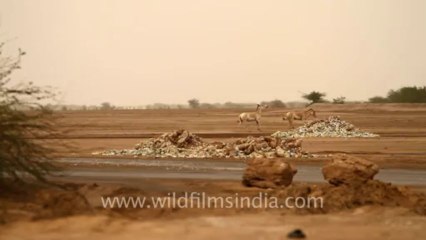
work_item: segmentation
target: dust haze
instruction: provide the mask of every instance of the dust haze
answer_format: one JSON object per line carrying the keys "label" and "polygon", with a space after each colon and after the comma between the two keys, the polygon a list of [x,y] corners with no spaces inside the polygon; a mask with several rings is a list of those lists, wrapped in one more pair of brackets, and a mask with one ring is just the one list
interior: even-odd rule
{"label": "dust haze", "polygon": [[32,81],[40,85],[50,85],[56,87],[63,93],[62,100],[63,104],[98,104],[105,101],[118,105],[138,105],[158,102],[169,103],[184,103],[191,98],[197,98],[204,102],[256,102],[275,98],[287,101],[300,100],[301,93],[315,90],[326,92],[330,98],[344,96],[351,100],[364,100],[376,95],[384,95],[389,90],[404,86],[421,85],[425,83],[426,41],[426,2],[421,0],[399,1],[269,1],[265,2],[241,0],[227,1],[198,1],[194,0],[176,1],[165,0],[147,1],[66,1],[44,0],[35,1],[3,0],[0,4],[0,38],[8,41],[10,51],[22,48],[28,52],[20,71],[15,74],[15,80]]}

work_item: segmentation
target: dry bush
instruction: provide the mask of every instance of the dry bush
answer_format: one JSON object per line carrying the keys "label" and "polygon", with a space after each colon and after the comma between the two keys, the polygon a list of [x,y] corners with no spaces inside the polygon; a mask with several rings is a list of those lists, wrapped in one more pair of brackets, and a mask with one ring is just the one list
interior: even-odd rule
{"label": "dry bush", "polygon": [[51,150],[35,139],[52,135],[54,132],[52,123],[51,112],[42,103],[47,100],[52,99],[54,95],[51,90],[33,85],[33,83],[27,83],[13,84],[10,77],[12,73],[20,68],[21,58],[26,54],[19,49],[17,56],[13,57],[4,56],[3,51],[4,43],[0,43],[0,182],[4,182],[6,179],[19,180],[29,179],[31,177],[41,181],[45,181],[44,175],[53,167],[46,161],[52,152]]}

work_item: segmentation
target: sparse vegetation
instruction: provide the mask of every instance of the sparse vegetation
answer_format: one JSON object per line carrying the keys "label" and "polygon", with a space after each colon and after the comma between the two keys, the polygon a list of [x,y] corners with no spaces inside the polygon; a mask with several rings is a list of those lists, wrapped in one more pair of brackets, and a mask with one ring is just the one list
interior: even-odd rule
{"label": "sparse vegetation", "polygon": [[103,110],[110,110],[114,109],[114,107],[111,103],[107,102],[103,102],[102,104],[101,102],[101,106],[100,109]]}
{"label": "sparse vegetation", "polygon": [[282,101],[278,99],[274,99],[276,100],[268,101],[264,101],[260,103],[263,105],[268,105],[269,107],[276,108],[286,108],[286,104]]}
{"label": "sparse vegetation", "polygon": [[370,98],[368,102],[377,103],[387,103],[385,102],[394,103],[426,103],[426,86],[421,87],[417,87],[413,86],[415,87],[403,87],[397,90],[391,90],[388,92],[387,97],[382,97],[378,96]]}
{"label": "sparse vegetation", "polygon": [[388,94],[387,99],[388,97],[389,102],[400,103],[426,103],[426,86],[422,86],[424,87],[403,87],[397,90],[391,90]]}
{"label": "sparse vegetation", "polygon": [[21,180],[25,174],[41,181],[45,180],[44,176],[52,166],[45,161],[50,156],[51,150],[33,139],[53,134],[51,118],[51,111],[41,103],[54,97],[52,93],[49,89],[36,86],[31,83],[12,85],[10,76],[15,70],[20,69],[21,58],[26,53],[20,50],[16,57],[11,57],[2,55],[2,49],[4,45],[0,43],[0,183],[6,179]]}
{"label": "sparse vegetation", "polygon": [[385,103],[389,102],[387,98],[379,96],[374,96],[376,97],[369,98],[369,102],[374,103]]}
{"label": "sparse vegetation", "polygon": [[333,100],[333,104],[344,104],[346,101],[346,97],[340,96],[342,97],[334,98]]}

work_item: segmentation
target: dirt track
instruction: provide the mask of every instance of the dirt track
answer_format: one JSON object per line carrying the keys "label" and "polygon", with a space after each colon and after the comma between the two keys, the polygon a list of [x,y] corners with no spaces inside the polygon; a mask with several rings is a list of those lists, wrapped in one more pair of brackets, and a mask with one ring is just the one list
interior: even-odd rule
{"label": "dirt track", "polygon": [[[133,186],[135,182],[140,182],[147,178],[156,179],[187,179],[210,180],[231,180],[240,181],[245,167],[244,161],[219,161],[202,159],[192,160],[147,160],[112,158],[64,158],[57,161],[67,167],[56,173],[59,178],[66,178],[70,181],[93,182],[110,182]],[[426,171],[418,169],[382,169],[375,178],[382,181],[400,185],[425,186],[426,182]],[[296,164],[298,172],[293,181],[320,183],[324,181],[321,172],[321,167],[316,165],[312,166],[301,164]]]}

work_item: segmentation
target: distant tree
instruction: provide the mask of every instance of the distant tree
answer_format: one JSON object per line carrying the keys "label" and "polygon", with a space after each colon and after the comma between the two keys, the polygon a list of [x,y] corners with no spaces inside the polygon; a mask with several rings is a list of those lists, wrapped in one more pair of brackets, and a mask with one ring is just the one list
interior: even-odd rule
{"label": "distant tree", "polygon": [[333,104],[344,104],[346,100],[346,98],[342,96],[341,97],[335,98],[333,100]]}
{"label": "distant tree", "polygon": [[372,103],[385,103],[389,102],[387,98],[379,96],[374,96],[376,97],[369,98],[369,102]]}
{"label": "distant tree", "polygon": [[387,97],[376,96],[369,99],[369,102],[376,103],[387,103],[385,102],[394,103],[426,103],[426,86],[422,86],[424,87],[403,87],[397,90],[390,90],[387,95]]}
{"label": "distant tree", "polygon": [[403,87],[397,90],[392,90],[388,93],[387,98],[389,102],[400,103],[426,103],[426,88],[425,86],[423,87]]}
{"label": "distant tree", "polygon": [[52,167],[47,160],[51,157],[52,149],[47,147],[40,141],[39,137],[51,136],[54,134],[52,116],[52,112],[43,105],[42,102],[54,99],[54,94],[49,89],[36,86],[31,82],[16,85],[12,85],[10,76],[15,70],[20,69],[21,58],[26,53],[20,50],[16,57],[4,56],[1,50],[5,43],[0,43],[0,183],[7,179],[18,180],[26,180],[22,177],[26,175],[41,181],[45,181],[45,176]]}
{"label": "distant tree", "polygon": [[286,104],[282,101],[278,99],[274,99],[276,100],[268,101],[264,101],[260,103],[262,104],[266,104],[271,107],[274,108],[286,108]]}
{"label": "distant tree", "polygon": [[188,100],[188,104],[190,107],[191,108],[195,109],[200,107],[200,103],[199,100],[194,98],[195,99],[192,99]]}
{"label": "distant tree", "polygon": [[100,109],[103,110],[110,110],[114,108],[109,102],[104,102],[102,103],[101,104],[101,105]]}
{"label": "distant tree", "polygon": [[323,98],[327,95],[324,93],[319,92],[315,91],[310,92],[312,93],[307,94],[303,94],[302,97],[307,100],[311,102],[311,104],[315,103],[319,103],[327,101]]}

